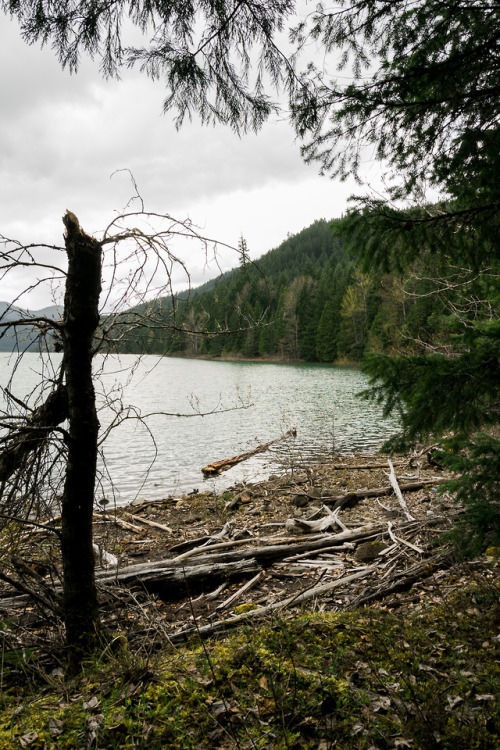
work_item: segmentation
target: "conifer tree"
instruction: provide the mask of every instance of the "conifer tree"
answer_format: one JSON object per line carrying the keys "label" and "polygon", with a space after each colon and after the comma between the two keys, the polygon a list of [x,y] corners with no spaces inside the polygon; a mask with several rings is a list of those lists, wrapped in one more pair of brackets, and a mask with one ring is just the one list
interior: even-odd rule
{"label": "conifer tree", "polygon": [[[491,540],[500,540],[500,487],[498,426],[500,422],[500,185],[500,3],[458,0],[419,0],[415,2],[384,0],[355,0],[329,12],[319,6],[309,27],[305,21],[296,32],[302,43],[309,34],[321,42],[326,52],[340,49],[343,69],[351,64],[352,81],[347,85],[328,79],[322,70],[312,71],[310,88],[295,102],[294,117],[299,132],[309,139],[303,153],[307,159],[320,161],[323,170],[342,177],[358,173],[362,159],[372,153],[389,168],[387,199],[360,199],[339,229],[359,258],[386,271],[407,269],[414,260],[428,254],[440,279],[461,278],[461,282],[435,286],[434,293],[449,310],[450,337],[445,346],[419,354],[394,357],[370,355],[364,365],[371,378],[370,397],[383,402],[386,413],[399,412],[404,432],[390,447],[395,448],[432,436],[443,438],[444,462],[462,475],[452,484],[459,498],[468,503],[471,535],[479,545]],[[481,294],[472,286],[481,275],[488,277],[488,292]],[[429,205],[424,196],[429,185],[440,194],[439,201]]]}
{"label": "conifer tree", "polygon": [[[205,124],[223,122],[239,133],[258,128],[277,107],[265,89],[285,87],[292,93],[297,84],[293,67],[277,46],[276,39],[294,10],[294,0],[268,0],[261,2],[214,0],[203,2],[165,2],[161,0],[116,0],[109,2],[89,0],[0,0],[0,7],[18,20],[23,38],[30,44],[50,45],[64,67],[76,73],[83,55],[88,55],[99,62],[102,73],[108,77],[117,77],[123,68],[136,65],[152,79],[161,83],[165,88],[164,109],[175,111],[177,125],[197,114]],[[143,45],[137,45],[138,31]]]}

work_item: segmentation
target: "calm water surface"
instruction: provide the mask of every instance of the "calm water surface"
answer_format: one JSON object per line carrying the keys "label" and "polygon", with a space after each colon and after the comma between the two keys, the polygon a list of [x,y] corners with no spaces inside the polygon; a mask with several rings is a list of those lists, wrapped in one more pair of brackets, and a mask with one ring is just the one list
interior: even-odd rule
{"label": "calm water surface", "polygon": [[[149,356],[138,359],[134,354],[97,359],[95,363],[101,427],[105,430],[119,411],[120,403],[133,405],[136,415],[149,415],[145,424],[129,417],[111,432],[102,447],[108,473],[114,484],[114,498],[119,504],[129,502],[137,496],[153,499],[192,490],[214,489],[218,491],[238,481],[255,481],[281,469],[284,464],[309,464],[323,456],[373,451],[398,428],[396,423],[383,420],[379,408],[358,398],[356,394],[366,386],[366,379],[359,369],[326,365],[200,361]],[[40,373],[50,374],[51,366],[59,363],[58,355],[42,358],[29,352],[14,376],[13,393],[24,400],[40,380]],[[281,435],[296,426],[297,438],[277,445],[269,451],[253,457],[214,479],[203,480],[201,468],[208,464],[250,450]],[[9,354],[1,354],[0,385],[6,385],[14,359]],[[109,479],[103,471],[101,494],[113,497]],[[114,404],[113,410],[104,405],[104,392],[111,393]],[[168,416],[164,413],[190,415]]]}

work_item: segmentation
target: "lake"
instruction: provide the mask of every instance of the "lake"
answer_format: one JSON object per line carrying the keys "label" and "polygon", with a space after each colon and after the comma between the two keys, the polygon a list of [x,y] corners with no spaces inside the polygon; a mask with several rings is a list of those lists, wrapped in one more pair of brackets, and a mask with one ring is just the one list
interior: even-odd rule
{"label": "lake", "polygon": [[[209,489],[219,491],[237,482],[263,479],[287,466],[310,465],[326,456],[374,452],[397,428],[397,423],[382,419],[380,407],[356,397],[366,385],[366,378],[357,368],[312,364],[207,361],[149,356],[122,355],[95,359],[96,389],[100,406],[99,415],[102,430],[106,429],[123,404],[133,405],[136,415],[149,415],[144,423],[130,417],[111,432],[102,447],[108,473],[114,484],[114,492],[104,471],[98,493],[121,505],[138,496],[153,499],[190,491]],[[39,382],[42,370],[47,377],[60,360],[60,356],[28,353],[14,375],[12,390],[18,398],[26,399]],[[248,451],[285,433],[293,426],[297,429],[297,438],[276,444],[268,451],[253,457],[215,478],[204,479],[201,470],[205,465]],[[10,354],[0,354],[0,384],[5,387],[14,359]],[[111,393],[114,406],[111,410],[104,405],[104,392]]]}

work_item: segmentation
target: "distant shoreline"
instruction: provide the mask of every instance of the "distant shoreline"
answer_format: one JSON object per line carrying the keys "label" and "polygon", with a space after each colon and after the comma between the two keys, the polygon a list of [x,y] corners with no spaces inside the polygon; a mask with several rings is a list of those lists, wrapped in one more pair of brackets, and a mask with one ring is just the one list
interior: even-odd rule
{"label": "distant shoreline", "polygon": [[315,362],[298,358],[293,358],[281,357],[277,355],[261,357],[253,357],[240,354],[227,354],[216,356],[205,354],[190,356],[180,353],[172,353],[174,354],[159,355],[169,358],[178,358],[196,360],[212,361],[231,362],[240,362],[275,363],[325,365],[352,367],[359,367],[361,362],[342,358],[329,362]]}

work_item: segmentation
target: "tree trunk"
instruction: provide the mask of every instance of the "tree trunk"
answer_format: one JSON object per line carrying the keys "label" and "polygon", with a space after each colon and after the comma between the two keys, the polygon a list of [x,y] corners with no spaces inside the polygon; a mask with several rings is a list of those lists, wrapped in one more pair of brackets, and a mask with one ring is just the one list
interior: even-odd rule
{"label": "tree trunk", "polygon": [[63,219],[66,229],[65,241],[68,260],[63,330],[62,334],[64,355],[63,362],[68,400],[69,425],[68,456],[62,504],[62,519],[61,541],[64,581],[64,612],[70,671],[77,671],[82,659],[95,645],[99,629],[99,617],[94,568],[94,555],[92,545],[92,520],[97,458],[98,423],[92,374],[92,347],[93,337],[99,322],[98,300],[101,289],[101,269],[102,249],[99,242],[82,231],[75,215],[67,211]]}

